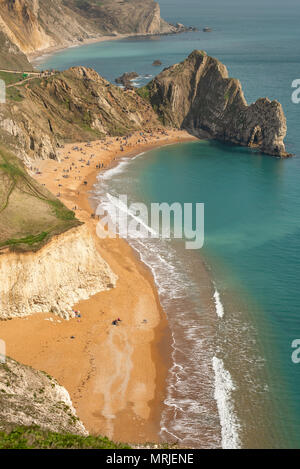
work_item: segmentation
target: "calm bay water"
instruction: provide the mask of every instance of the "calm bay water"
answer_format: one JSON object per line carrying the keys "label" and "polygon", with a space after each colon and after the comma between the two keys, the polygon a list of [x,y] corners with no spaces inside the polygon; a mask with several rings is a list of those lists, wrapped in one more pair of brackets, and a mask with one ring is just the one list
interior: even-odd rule
{"label": "calm bay water", "polygon": [[[140,239],[134,246],[153,270],[160,285],[162,302],[169,316],[174,338],[174,366],[170,373],[168,398],[162,421],[162,438],[205,447],[229,446],[264,447],[300,447],[300,401],[298,394],[300,387],[300,366],[291,362],[291,342],[300,336],[300,214],[299,193],[300,165],[300,134],[298,130],[300,106],[291,102],[291,82],[300,76],[299,32],[300,6],[298,1],[260,0],[228,0],[225,8],[223,0],[161,0],[162,15],[169,21],[178,21],[199,27],[210,26],[214,31],[209,34],[200,32],[150,39],[134,39],[89,45],[61,52],[40,62],[41,68],[63,69],[72,65],[90,65],[110,81],[126,71],[137,71],[142,76],[161,71],[151,65],[154,59],[161,59],[164,67],[184,59],[194,48],[203,49],[226,64],[231,75],[241,80],[247,101],[251,102],[262,96],[278,99],[283,105],[288,121],[287,149],[296,157],[284,161],[239,148],[211,142],[200,142],[167,147],[143,155],[101,181],[101,189],[115,193],[128,193],[131,200],[205,203],[205,249],[199,253],[186,252],[180,242],[141,245]],[[224,306],[224,316],[217,314],[220,303]],[[140,78],[140,85],[148,80]],[[215,397],[216,390],[223,390]]]}

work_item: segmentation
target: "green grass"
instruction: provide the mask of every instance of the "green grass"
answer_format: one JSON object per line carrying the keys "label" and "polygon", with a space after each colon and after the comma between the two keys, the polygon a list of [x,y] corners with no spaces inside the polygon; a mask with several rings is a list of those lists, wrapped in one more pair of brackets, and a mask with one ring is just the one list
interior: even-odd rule
{"label": "green grass", "polygon": [[28,175],[20,160],[0,147],[0,249],[7,247],[11,250],[18,251],[36,251],[49,241],[52,236],[62,233],[73,227],[77,226],[81,224],[75,217],[75,213],[67,208],[61,201],[57,199]]}
{"label": "green grass", "polygon": [[91,436],[85,437],[69,434],[58,433],[42,430],[39,426],[27,427],[20,426],[8,433],[4,432],[0,432],[0,449],[130,449],[130,446],[123,444],[114,443],[105,437],[97,437]]}
{"label": "green grass", "polygon": [[47,200],[48,204],[52,207],[55,213],[56,217],[62,220],[74,220],[75,218],[75,212],[71,211],[58,200]]}
{"label": "green grass", "polygon": [[4,242],[0,243],[0,247],[9,246],[13,246],[21,244],[25,244],[29,246],[32,246],[37,243],[40,243],[45,240],[49,233],[47,232],[43,232],[35,236],[31,235],[30,235],[24,238],[18,239],[11,239],[7,240]]}
{"label": "green grass", "polygon": [[25,176],[24,170],[23,172],[21,169],[21,168],[13,164],[12,164],[7,160],[2,156],[4,163],[0,164],[0,170],[7,173],[10,177],[14,178],[16,176]]}
{"label": "green grass", "polygon": [[145,87],[140,88],[136,91],[139,96],[146,100],[150,101],[150,92],[148,87],[147,86],[143,86]]}
{"label": "green grass", "polygon": [[20,73],[1,72],[0,73],[0,79],[2,79],[6,84],[7,85],[15,84],[16,83],[23,80],[23,73],[24,72]]}
{"label": "green grass", "polygon": [[24,98],[24,97],[19,89],[15,87],[11,87],[6,89],[6,99],[9,100],[17,102],[21,102]]}

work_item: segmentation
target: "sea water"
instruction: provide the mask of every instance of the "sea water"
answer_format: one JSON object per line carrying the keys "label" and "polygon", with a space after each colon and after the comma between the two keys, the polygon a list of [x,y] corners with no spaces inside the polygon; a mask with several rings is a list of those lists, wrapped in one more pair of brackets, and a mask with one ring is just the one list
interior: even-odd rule
{"label": "sea water", "polygon": [[[127,194],[132,201],[159,202],[205,202],[205,247],[199,252],[187,251],[181,241],[136,240],[131,243],[152,270],[158,286],[161,300],[168,317],[173,337],[172,353],[173,364],[168,377],[168,390],[161,422],[161,436],[163,440],[180,442],[184,445],[209,448],[220,447],[300,447],[300,401],[298,395],[300,387],[300,366],[292,363],[292,341],[300,337],[300,288],[300,214],[299,193],[300,165],[300,134],[298,130],[300,106],[291,102],[292,81],[300,77],[299,31],[300,5],[297,0],[253,0],[200,0],[160,0],[162,15],[165,19],[199,27],[212,27],[212,33],[201,32],[144,39],[130,39],[89,45],[60,52],[39,62],[40,67],[62,69],[72,65],[90,65],[111,82],[124,72],[135,71],[140,75],[137,84],[142,85],[163,68],[184,59],[194,49],[203,49],[226,64],[230,75],[240,80],[249,103],[262,96],[279,100],[283,105],[288,125],[287,150],[295,154],[293,159],[280,160],[245,149],[212,142],[200,142],[171,146],[149,152],[123,165],[100,181],[96,191],[97,196]],[[162,67],[154,68],[152,62],[158,58],[163,62]]]}

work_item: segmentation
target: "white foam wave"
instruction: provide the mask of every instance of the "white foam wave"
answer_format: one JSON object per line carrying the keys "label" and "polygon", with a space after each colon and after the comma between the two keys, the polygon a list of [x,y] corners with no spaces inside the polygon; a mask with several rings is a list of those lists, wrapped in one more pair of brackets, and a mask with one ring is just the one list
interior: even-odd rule
{"label": "white foam wave", "polygon": [[[157,286],[162,305],[169,316],[169,320],[173,338],[172,349],[172,359],[173,365],[169,372],[168,381],[168,389],[163,413],[161,419],[161,436],[163,440],[170,441],[175,440],[193,447],[216,448],[221,447],[221,432],[219,419],[214,400],[214,372],[212,368],[212,359],[215,353],[214,345],[210,327],[205,321],[198,321],[197,317],[200,311],[206,314],[201,308],[201,299],[198,295],[197,284],[194,285],[182,258],[178,254],[177,245],[163,239],[127,239],[131,245],[138,253],[142,261],[150,268]],[[101,205],[109,202],[108,192],[117,198],[121,187],[128,185],[128,177],[120,182],[117,175],[124,171],[131,160],[126,158],[115,167],[107,171],[99,176],[100,184],[96,192],[101,201]],[[187,301],[191,308],[195,308],[190,312],[186,307]],[[135,184],[130,173],[130,186]],[[191,299],[192,295],[196,290],[196,299]],[[206,433],[204,439],[202,432],[203,427]],[[140,153],[136,158],[144,154]]]}
{"label": "white foam wave", "polygon": [[123,172],[126,167],[130,164],[130,162],[136,159],[145,154],[145,152],[142,152],[131,158],[126,157],[121,159],[116,166],[113,167],[105,171],[98,174],[97,179],[100,181],[105,181],[110,179]]}
{"label": "white foam wave", "polygon": [[222,430],[222,449],[239,449],[241,446],[239,435],[240,426],[236,415],[235,414],[234,407],[232,401],[232,393],[235,389],[230,373],[225,368],[223,361],[217,357],[213,357],[212,363],[215,376],[215,394],[214,394],[217,404]]}
{"label": "white foam wave", "polygon": [[129,162],[129,160],[121,160],[118,164],[112,168],[100,173],[97,178],[99,180],[106,180],[110,179],[116,175],[117,174],[121,173],[128,164]]}
{"label": "white foam wave", "polygon": [[223,318],[224,316],[224,308],[220,298],[220,295],[217,289],[215,288],[214,298],[216,309],[216,313],[219,318]]}

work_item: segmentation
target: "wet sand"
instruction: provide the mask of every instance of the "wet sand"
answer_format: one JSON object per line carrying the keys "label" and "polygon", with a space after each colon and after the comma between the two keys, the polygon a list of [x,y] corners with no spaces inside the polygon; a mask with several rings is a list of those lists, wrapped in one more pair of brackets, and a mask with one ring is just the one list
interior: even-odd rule
{"label": "wet sand", "polygon": [[[127,139],[110,138],[100,141],[67,145],[60,151],[60,162],[51,160],[34,162],[30,170],[31,174],[69,207],[75,210],[77,217],[87,225],[93,234],[97,248],[119,278],[116,288],[108,292],[102,292],[73,307],[81,312],[81,317],[67,322],[52,315],[42,313],[25,318],[2,322],[0,326],[0,337],[6,341],[8,355],[20,362],[49,373],[68,389],[79,417],[90,433],[106,435],[116,440],[138,443],[159,442],[160,417],[166,392],[166,378],[170,362],[170,334],[165,316],[162,310],[152,275],[124,239],[99,239],[96,235],[96,221],[93,217],[88,198],[99,172],[117,163],[118,157],[133,156],[154,147],[195,139],[185,132],[158,130],[151,135],[137,132]],[[122,321],[118,327],[112,326],[112,321],[119,317]]]}

